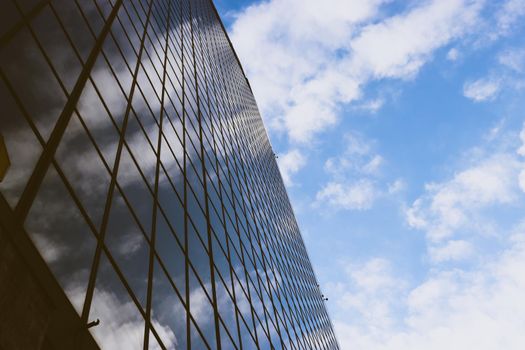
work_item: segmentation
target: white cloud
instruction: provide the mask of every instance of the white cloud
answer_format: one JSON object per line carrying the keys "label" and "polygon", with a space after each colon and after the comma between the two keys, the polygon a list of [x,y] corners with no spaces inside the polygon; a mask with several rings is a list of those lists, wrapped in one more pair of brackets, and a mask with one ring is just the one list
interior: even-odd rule
{"label": "white cloud", "polygon": [[516,194],[518,173],[522,165],[516,158],[508,154],[496,154],[473,165],[455,174],[451,180],[440,183],[431,183],[426,186],[426,194],[416,200],[406,212],[407,221],[410,226],[414,228],[425,230],[429,238],[434,241],[439,241],[451,236],[460,228],[467,229],[480,222],[476,214],[480,210],[499,204],[507,204],[516,200]]}
{"label": "white cloud", "polygon": [[523,192],[524,191],[525,193],[525,169],[524,169],[520,172],[519,177],[519,185]]}
{"label": "white cloud", "polygon": [[378,195],[377,191],[373,183],[368,180],[360,180],[353,183],[346,183],[330,182],[327,184],[317,193],[316,198],[317,203],[327,203],[337,208],[341,208],[351,210],[362,210],[369,209]]}
{"label": "white cloud", "polygon": [[501,53],[498,58],[499,63],[515,71],[520,73],[524,71],[525,67],[525,49],[510,49]]}
{"label": "white cloud", "polygon": [[433,51],[465,33],[467,29],[476,24],[480,3],[473,1],[452,1],[429,1],[418,7],[412,9],[406,13],[389,18],[384,21],[364,28],[361,34],[350,44],[355,53],[355,62],[366,71],[370,71],[374,77],[408,78],[415,74],[424,63],[429,59]]}
{"label": "white cloud", "polygon": [[[342,277],[339,282],[326,284],[326,292],[329,297],[336,296],[332,300],[336,307],[336,320],[340,319],[341,315],[351,323],[359,323],[368,326],[372,333],[391,328],[395,319],[391,305],[404,288],[405,284],[394,277],[391,264],[388,260],[380,258],[373,258],[363,263],[356,264],[349,262],[341,263]],[[335,321],[336,333],[342,344],[347,346],[345,339],[345,335],[338,326],[343,322]]]}
{"label": "white cloud", "polygon": [[[387,260],[375,259],[363,264],[350,264],[343,270],[345,278],[331,284],[327,294],[334,306],[334,323],[343,349],[482,349],[520,349],[525,340],[523,333],[525,310],[521,295],[525,287],[522,271],[525,264],[525,246],[513,240],[503,253],[494,253],[471,270],[453,269],[447,270],[442,267],[480,253],[464,231],[483,233],[494,228],[484,220],[482,212],[517,204],[519,174],[523,167],[514,153],[498,153],[481,160],[474,160],[447,180],[431,184],[406,212],[409,226],[426,232],[431,273],[408,288],[408,282],[396,276]],[[337,123],[346,103],[370,101],[363,87],[375,79],[413,79],[438,48],[455,44],[478,28],[479,14],[486,1],[448,0],[410,2],[404,10],[395,14],[381,1],[328,1],[268,0],[241,12],[232,27],[232,40],[250,80],[263,115],[272,131],[288,135],[295,149],[303,147],[317,135]],[[326,160],[324,169],[331,177],[316,194],[316,203],[351,210],[363,210],[371,207],[381,193],[377,185],[383,159],[364,138],[349,137],[341,154]],[[465,85],[465,96],[480,101],[494,98],[505,81],[481,79]],[[500,10],[496,15],[501,28],[512,21],[509,11]],[[398,193],[404,186],[396,181],[387,188],[390,193]],[[457,49],[451,49],[447,59],[458,59]],[[510,9],[510,0],[502,6]]]}
{"label": "white cloud", "polygon": [[116,252],[121,255],[129,259],[145,245],[145,241],[142,235],[137,228],[134,227],[122,232],[122,236],[118,240],[118,244],[116,248]]}
{"label": "white cloud", "polygon": [[397,179],[392,183],[388,185],[388,193],[391,194],[396,194],[406,189],[407,186],[405,181],[402,179]]}
{"label": "white cloud", "polygon": [[[388,261],[376,258],[362,265],[349,264],[346,275],[337,283],[328,284],[328,296],[337,295],[330,304],[335,328],[342,349],[393,350],[418,350],[422,349],[437,350],[445,349],[456,350],[470,349],[487,350],[501,349],[520,350],[525,342],[525,302],[522,296],[525,285],[525,230],[519,224],[508,237],[506,250],[493,255],[483,263],[471,270],[457,269],[434,270],[420,282],[408,286],[408,281],[395,275]],[[365,276],[364,282],[359,282],[359,276]]]}
{"label": "white cloud", "polygon": [[363,169],[362,169],[364,173],[372,174],[376,174],[379,170],[384,161],[382,156],[378,155],[374,155],[370,161],[364,165]]}
{"label": "white cloud", "polygon": [[[335,121],[334,101],[329,98],[335,85],[340,85],[344,91],[340,75],[326,71],[323,75],[324,67],[334,64],[334,53],[350,40],[355,25],[372,17],[376,12],[380,1],[357,1],[350,5],[345,1],[331,1],[321,4],[316,1],[274,0],[250,6],[239,14],[231,29],[231,38],[247,73],[263,114],[270,122],[270,126],[285,129],[294,139],[305,140],[309,138],[316,128],[322,129]],[[325,79],[318,79],[322,74]]]}
{"label": "white cloud", "polygon": [[[467,154],[477,156],[445,182],[428,184],[424,192],[405,213],[409,226],[426,232],[426,244],[430,268],[421,282],[415,283],[401,296],[397,293],[396,303],[389,306],[401,310],[395,324],[400,326],[384,330],[381,337],[362,324],[353,324],[342,317],[339,328],[349,334],[347,343],[343,348],[354,349],[350,336],[359,337],[355,348],[380,349],[457,349],[474,348],[484,350],[500,348],[511,349],[520,349],[525,339],[520,329],[525,323],[525,304],[520,296],[525,286],[522,270],[525,265],[525,222],[522,215],[515,219],[500,215],[501,211],[511,212],[523,208],[523,195],[519,189],[522,173],[525,169],[525,165],[514,152],[517,139],[514,133],[500,135],[498,151],[489,152],[481,148]],[[486,231],[491,231],[492,236],[487,236]]]}
{"label": "white cloud", "polygon": [[[143,347],[144,329],[144,321],[137,309],[134,303],[131,302],[128,297],[119,296],[111,291],[100,289],[96,289],[92,307],[90,313],[90,317],[101,320],[99,325],[90,329],[98,344],[105,349],[139,349]],[[168,327],[161,324],[153,317],[152,322],[159,336],[163,341],[165,347],[171,349],[176,348],[177,340],[172,330]],[[153,348],[158,349],[158,345],[153,345]]]}
{"label": "white cloud", "polygon": [[382,156],[374,152],[374,142],[366,139],[360,134],[353,132],[348,132],[344,138],[344,151],[339,156],[329,158],[325,161],[324,168],[325,172],[330,176],[330,180],[317,192],[315,204],[328,203],[334,207],[349,210],[363,210],[370,209],[377,198],[382,195],[382,191],[377,186],[376,181],[379,177],[384,160]]}
{"label": "white cloud", "polygon": [[459,50],[458,52],[457,48],[451,48],[447,53],[446,58],[450,61],[456,61],[459,57]]}
{"label": "white cloud", "polygon": [[496,14],[498,34],[504,34],[508,33],[511,28],[525,13],[525,0],[506,0]]}
{"label": "white cloud", "polygon": [[341,155],[329,158],[325,161],[324,168],[327,172],[336,178],[341,178],[346,177],[351,173],[370,175],[377,175],[384,161],[383,157],[375,152],[374,151],[374,142],[366,139],[366,138],[359,134],[354,132],[347,132],[344,137],[344,149]]}
{"label": "white cloud", "polygon": [[518,154],[522,156],[525,156],[525,122],[523,125],[523,128],[520,133],[520,138],[521,144],[517,151]]}
{"label": "white cloud", "polygon": [[382,98],[378,98],[370,100],[364,102],[357,106],[359,109],[367,111],[371,113],[375,113],[381,109],[385,102],[386,101]]}
{"label": "white cloud", "polygon": [[370,141],[368,141],[362,136],[354,132],[350,132],[345,135],[345,153],[352,155],[354,154],[359,155],[366,155],[370,153],[372,145],[371,145]]}
{"label": "white cloud", "polygon": [[433,246],[429,248],[429,253],[431,260],[437,263],[446,261],[455,260],[464,260],[470,257],[474,253],[474,249],[473,245],[469,242],[464,240],[450,240],[445,244],[441,246]]}
{"label": "white cloud", "polygon": [[284,182],[286,186],[291,186],[294,184],[292,180],[292,176],[296,173],[306,164],[306,160],[302,153],[299,150],[295,149],[283,154],[279,155],[277,160],[282,177]]}
{"label": "white cloud", "polygon": [[499,91],[501,86],[500,81],[496,79],[484,78],[475,81],[466,83],[463,88],[463,92],[464,96],[477,102],[493,99]]}
{"label": "white cloud", "polygon": [[[211,309],[212,307],[206,294],[202,288],[198,287],[190,291],[190,311],[197,323],[204,327],[212,322],[210,315]],[[183,312],[181,309],[179,312]],[[210,286],[207,287],[210,288]]]}
{"label": "white cloud", "polygon": [[51,240],[47,237],[45,233],[31,233],[31,238],[44,259],[48,264],[52,264],[60,261],[61,258],[66,254],[70,252],[70,248],[63,244],[59,244],[56,240]]}
{"label": "white cloud", "polygon": [[385,78],[407,79],[413,77],[424,63],[430,59],[434,50],[465,34],[476,24],[481,2],[466,0],[451,0],[427,1],[406,11],[388,16],[381,6],[387,1],[378,0],[374,1],[358,0],[351,2],[339,0],[324,1],[273,0],[248,7],[238,15],[231,29],[231,38],[249,77],[263,115],[267,119],[272,130],[284,131],[293,141],[307,142],[318,133],[337,123],[341,106],[362,97],[361,87],[371,80]]}
{"label": "white cloud", "polygon": [[325,161],[324,168],[330,179],[317,191],[314,208],[326,203],[337,209],[354,210],[367,210],[372,208],[375,202],[379,199],[398,194],[406,188],[405,180],[399,178],[389,182],[384,182],[384,169],[385,162],[384,158],[376,152],[376,142],[365,138],[361,134],[354,132],[348,132],[344,137],[344,151],[338,156],[329,158]]}
{"label": "white cloud", "polygon": [[[491,222],[490,216],[486,213],[497,208],[518,206],[522,200],[520,188],[524,186],[523,173],[525,169],[525,164],[519,155],[525,142],[525,125],[518,138],[514,132],[506,133],[499,131],[491,138],[485,146],[472,149],[468,154],[467,162],[446,181],[427,183],[423,194],[414,200],[411,206],[405,210],[405,218],[408,225],[413,228],[424,231],[429,239],[436,244],[458,235],[468,236],[472,233],[486,235],[493,234],[497,229]],[[488,145],[494,149],[489,150]]]}
{"label": "white cloud", "polygon": [[364,289],[369,292],[374,292],[384,288],[391,288],[396,284],[396,280],[391,275],[391,268],[390,263],[388,260],[380,258],[374,258],[361,265],[354,265],[346,266],[345,269],[346,273],[350,276],[358,288]]}
{"label": "white cloud", "polygon": [[488,141],[492,141],[496,139],[501,133],[505,124],[506,120],[507,119],[503,118],[497,122],[484,136],[484,139]]}
{"label": "white cloud", "polygon": [[467,81],[463,87],[463,95],[468,98],[476,102],[491,101],[497,98],[499,94],[508,89],[520,91],[525,87],[525,82],[523,78],[525,71],[525,50],[520,47],[516,47],[503,50],[496,55],[498,63],[492,67],[487,75],[478,79]]}

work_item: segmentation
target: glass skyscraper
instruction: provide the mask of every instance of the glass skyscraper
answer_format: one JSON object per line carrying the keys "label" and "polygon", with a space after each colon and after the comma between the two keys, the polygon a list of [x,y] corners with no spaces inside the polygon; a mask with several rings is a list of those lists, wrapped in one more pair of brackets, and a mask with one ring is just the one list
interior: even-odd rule
{"label": "glass skyscraper", "polygon": [[338,349],[337,342],[264,127],[249,84],[211,0],[5,0],[0,2],[0,329],[0,349],[149,349]]}

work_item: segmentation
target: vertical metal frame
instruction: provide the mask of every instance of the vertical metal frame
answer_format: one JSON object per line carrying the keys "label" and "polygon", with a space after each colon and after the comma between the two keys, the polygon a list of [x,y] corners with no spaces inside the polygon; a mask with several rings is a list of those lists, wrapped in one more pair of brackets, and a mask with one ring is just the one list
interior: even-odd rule
{"label": "vertical metal frame", "polygon": [[[151,335],[165,349],[153,322],[152,306],[155,290],[154,275],[162,272],[186,312],[186,345],[191,349],[195,331],[207,348],[221,349],[224,336],[238,349],[247,348],[250,341],[258,347],[301,349],[339,349],[338,344],[295,218],[249,83],[212,0],[152,0],[142,1],[120,0],[110,1],[111,9],[107,14],[96,0],[81,4],[78,0],[74,3],[94,40],[93,46],[84,61],[51,0],[41,0],[25,12],[15,0],[11,0],[22,18],[0,37],[0,49],[6,47],[23,28],[27,29],[67,99],[48,140],[44,140],[16,90],[0,66],[0,76],[43,150],[16,207],[11,209],[0,193],[0,222],[23,253],[56,300],[67,299],[33,246],[23,225],[49,168],[54,169],[70,195],[96,242],[82,313],[78,316],[66,312],[82,330],[83,341],[94,342],[84,327],[90,323],[90,314],[101,258],[105,256],[145,322],[143,348],[148,349]],[[93,147],[110,179],[100,227],[95,226],[65,173],[54,158],[74,113]],[[146,304],[142,306],[105,241],[115,193],[121,196],[148,247],[148,262]],[[49,7],[81,66],[81,71],[71,91],[66,88],[46,51],[31,27],[33,20]],[[112,125],[118,133],[118,143],[113,164],[106,163],[102,150],[77,107],[87,83],[92,85]],[[122,152],[127,152],[152,201],[151,228],[142,225],[137,212],[118,181]],[[184,255],[184,288],[177,285],[157,251],[157,219],[166,220],[171,235]],[[104,63],[127,102],[121,125],[111,112],[102,89],[91,75],[98,59]],[[194,275],[196,286],[202,289],[212,309],[214,339],[206,339],[190,307],[191,291],[190,274]],[[149,184],[138,155],[134,154],[126,135],[130,121],[137,124],[155,158],[154,182]],[[166,174],[170,187],[184,207],[184,232],[177,232],[167,219],[170,214],[159,201],[161,171]],[[112,40],[132,79],[129,87],[119,80],[103,45]],[[209,281],[200,276],[189,252],[191,238],[208,253]],[[203,194],[203,203],[197,202],[197,208],[206,219],[204,237],[189,237],[198,225],[188,209],[189,197]],[[177,190],[169,170],[162,161],[161,152],[170,152],[175,159],[184,183],[181,194]],[[229,324],[220,312],[217,288],[219,282],[234,306],[234,324]],[[164,131],[178,121],[182,124],[182,134],[177,136],[183,149],[181,165]],[[133,68],[112,29],[120,25],[124,38],[137,57]],[[92,5],[104,23],[98,34],[92,27],[82,7]],[[149,135],[140,117],[148,118],[159,129],[155,136]],[[0,135],[0,181],[7,164]],[[227,259],[226,277],[217,266],[218,253]],[[146,111],[142,114],[133,107],[134,98],[143,100]],[[237,303],[242,299],[248,301],[249,313],[243,313]],[[220,227],[215,227],[211,220],[212,211],[221,218]],[[190,184],[188,175],[200,169],[196,183]],[[134,32],[140,40],[138,48],[126,29]],[[153,100],[148,100],[146,91],[153,88]],[[198,154],[198,164],[188,155],[192,152]],[[146,72],[145,61],[152,63],[152,71]],[[168,106],[173,108],[175,115],[168,114]],[[212,195],[218,198],[220,205],[212,201]],[[142,68],[144,81],[138,81]],[[155,90],[155,82],[160,82],[161,88]],[[189,135],[197,133],[197,141]],[[160,103],[159,113],[153,110]],[[210,292],[203,286],[210,283]],[[122,23],[129,20],[131,28]],[[237,260],[243,266],[233,266]],[[225,235],[222,243],[219,234]]]}

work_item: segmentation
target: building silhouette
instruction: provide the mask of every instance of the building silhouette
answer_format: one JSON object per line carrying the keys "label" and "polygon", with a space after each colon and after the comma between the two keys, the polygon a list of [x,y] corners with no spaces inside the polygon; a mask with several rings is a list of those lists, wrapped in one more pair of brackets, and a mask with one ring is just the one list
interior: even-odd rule
{"label": "building silhouette", "polygon": [[188,349],[338,349],[337,342],[255,101],[248,82],[211,0],[163,1],[159,0],[5,0],[0,3],[0,281],[0,349]]}

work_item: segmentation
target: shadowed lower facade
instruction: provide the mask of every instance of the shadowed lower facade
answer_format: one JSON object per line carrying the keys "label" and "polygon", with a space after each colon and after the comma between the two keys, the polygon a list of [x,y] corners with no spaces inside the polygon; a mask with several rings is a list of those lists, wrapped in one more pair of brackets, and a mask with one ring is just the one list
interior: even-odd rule
{"label": "shadowed lower facade", "polygon": [[337,342],[266,133],[250,87],[212,1],[112,0],[1,1],[0,6],[0,97],[1,105],[0,127],[0,349],[291,349],[338,349]]}

